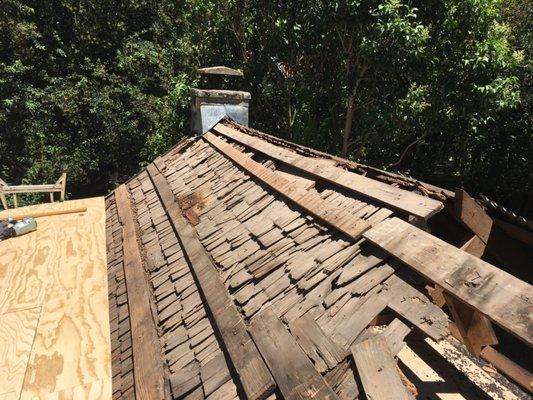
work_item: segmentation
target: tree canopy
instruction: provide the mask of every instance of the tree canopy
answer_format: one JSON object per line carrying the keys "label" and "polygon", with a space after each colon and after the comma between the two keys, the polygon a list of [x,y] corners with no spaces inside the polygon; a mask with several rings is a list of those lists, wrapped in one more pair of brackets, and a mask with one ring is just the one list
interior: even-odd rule
{"label": "tree canopy", "polygon": [[480,192],[502,200],[531,198],[532,170],[532,87],[532,0],[445,0],[411,1],[404,0],[284,1],[233,0],[225,1],[192,0],[181,2],[162,0],[64,0],[42,1],[2,0],[0,12],[0,177],[13,184],[55,181],[64,167],[69,173],[68,191],[72,197],[105,193],[189,132],[189,88],[199,82],[195,68],[223,64],[244,70],[243,88],[252,92],[250,125],[288,139],[377,167],[409,174],[444,187],[463,186],[475,194]]}

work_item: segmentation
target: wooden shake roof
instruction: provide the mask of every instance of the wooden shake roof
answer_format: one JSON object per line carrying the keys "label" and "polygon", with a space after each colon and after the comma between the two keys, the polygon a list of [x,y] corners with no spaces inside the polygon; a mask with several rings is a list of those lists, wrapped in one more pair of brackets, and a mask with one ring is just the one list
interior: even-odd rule
{"label": "wooden shake roof", "polygon": [[[457,324],[471,352],[478,348],[469,329],[491,333],[491,321],[530,347],[533,336],[531,320],[532,286],[406,222],[413,221],[419,226],[442,209],[446,192],[411,180],[390,184],[394,178],[370,169],[362,175],[357,165],[287,143],[224,121],[199,138],[184,140],[110,195],[106,200],[108,269],[114,399],[198,398],[219,399],[247,398],[328,399],[382,398],[383,392],[394,393],[395,398],[412,398],[417,390],[396,366],[396,356],[403,350],[406,335],[416,335],[435,344],[452,342],[448,315],[428,298],[425,284],[434,284],[451,305],[456,300],[458,314],[466,310],[490,328]],[[506,383],[484,376],[485,395],[516,399]],[[482,344],[494,344],[488,336]]]}

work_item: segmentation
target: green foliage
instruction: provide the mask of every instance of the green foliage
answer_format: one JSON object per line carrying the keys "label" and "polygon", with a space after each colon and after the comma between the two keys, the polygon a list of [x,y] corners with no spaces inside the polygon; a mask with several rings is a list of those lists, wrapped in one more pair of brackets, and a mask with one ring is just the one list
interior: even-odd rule
{"label": "green foliage", "polygon": [[107,0],[58,0],[51,2],[3,0],[0,8],[0,176],[11,183],[55,181],[64,167],[68,169],[71,196],[103,194],[189,133],[189,88],[197,84],[196,67],[224,64],[244,69],[244,88],[252,92],[251,125],[328,152],[341,153],[348,104],[353,104],[353,123],[349,132],[348,157],[374,166],[400,170],[433,183],[448,186],[464,185],[475,194],[480,191],[503,200],[507,197],[527,194],[531,189],[531,108],[532,0],[352,0],[283,2],[190,0],[183,2],[140,0],[114,2]]}

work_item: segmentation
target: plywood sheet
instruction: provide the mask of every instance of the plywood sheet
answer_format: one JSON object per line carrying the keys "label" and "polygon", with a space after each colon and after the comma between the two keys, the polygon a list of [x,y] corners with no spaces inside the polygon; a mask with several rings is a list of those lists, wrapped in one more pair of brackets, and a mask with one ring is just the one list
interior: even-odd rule
{"label": "plywood sheet", "polygon": [[112,395],[112,378],[106,378],[89,383],[80,385],[58,392],[54,392],[44,396],[43,400],[90,400],[111,399]]}
{"label": "plywood sheet", "polygon": [[16,311],[0,315],[0,398],[12,399],[18,399],[20,395],[28,361],[30,354],[40,313],[40,307]]}
{"label": "plywood sheet", "polygon": [[[51,209],[61,210],[87,206],[87,212],[39,218],[37,231],[0,242],[0,265],[5,266],[0,273],[0,317],[24,310],[40,308],[41,312],[38,323],[34,329],[34,337],[22,388],[21,398],[44,397],[52,393],[69,390],[75,387],[111,377],[110,344],[105,237],[105,210],[103,197],[29,207],[28,209],[39,211]],[[0,213],[0,218],[5,217],[9,212]]]}

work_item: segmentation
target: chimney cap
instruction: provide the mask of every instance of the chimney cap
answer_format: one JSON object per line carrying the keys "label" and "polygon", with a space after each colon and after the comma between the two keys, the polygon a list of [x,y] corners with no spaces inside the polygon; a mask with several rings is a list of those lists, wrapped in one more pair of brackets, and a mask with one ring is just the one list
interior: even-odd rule
{"label": "chimney cap", "polygon": [[227,75],[238,76],[242,77],[244,73],[240,70],[235,69],[224,66],[215,66],[213,67],[199,68],[198,71],[201,74],[208,74]]}

